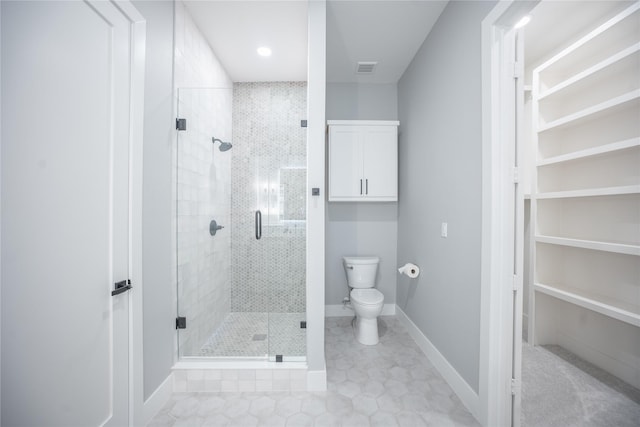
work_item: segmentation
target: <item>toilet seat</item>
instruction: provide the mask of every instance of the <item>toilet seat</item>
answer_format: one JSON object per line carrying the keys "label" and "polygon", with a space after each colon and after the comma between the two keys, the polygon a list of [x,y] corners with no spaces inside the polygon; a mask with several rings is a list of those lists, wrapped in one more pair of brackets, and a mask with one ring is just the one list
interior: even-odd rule
{"label": "toilet seat", "polygon": [[366,305],[377,305],[383,303],[384,299],[384,295],[376,289],[370,288],[368,289],[353,289],[350,294],[351,301],[357,304]]}

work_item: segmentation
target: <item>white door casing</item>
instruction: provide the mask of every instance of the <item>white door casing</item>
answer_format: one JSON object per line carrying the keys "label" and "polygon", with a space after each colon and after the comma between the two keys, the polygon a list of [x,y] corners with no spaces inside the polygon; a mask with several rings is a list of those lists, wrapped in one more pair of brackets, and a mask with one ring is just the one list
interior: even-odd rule
{"label": "white door casing", "polygon": [[517,77],[519,69],[514,62],[516,33],[513,29],[514,24],[534,7],[538,1],[520,2],[509,0],[497,4],[482,23],[483,117],[483,204],[482,246],[480,391],[480,422],[486,426],[506,426],[519,425],[520,361],[522,301],[523,211],[524,205],[521,186],[517,185],[520,150],[516,150],[517,135],[521,130],[516,105],[521,102],[522,80]]}
{"label": "white door casing", "polygon": [[132,246],[139,248],[138,235],[131,221],[139,222],[138,183],[131,180],[141,174],[133,165],[140,166],[141,118],[140,89],[139,69],[134,73],[133,62],[138,68],[145,38],[135,34],[132,15],[136,11],[128,2],[2,2],[2,203],[3,375],[3,423],[10,425],[127,425],[131,423],[131,325],[132,297],[129,291],[112,297],[113,283],[139,276]]}

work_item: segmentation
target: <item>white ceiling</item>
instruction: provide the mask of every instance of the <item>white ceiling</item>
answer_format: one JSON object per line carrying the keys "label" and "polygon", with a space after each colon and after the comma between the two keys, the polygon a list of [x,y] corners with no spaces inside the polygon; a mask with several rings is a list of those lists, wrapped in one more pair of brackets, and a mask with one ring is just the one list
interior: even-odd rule
{"label": "white ceiling", "polygon": [[[447,1],[401,1],[397,0],[377,1],[356,1],[330,0],[327,4],[327,82],[395,83],[399,80],[446,5]],[[355,74],[357,61],[377,61],[378,65],[372,75]]]}
{"label": "white ceiling", "polygon": [[[270,0],[187,0],[185,4],[196,24],[205,36],[216,55],[234,81],[305,81],[307,77],[307,0],[274,1]],[[396,0],[328,0],[327,5],[327,82],[396,83],[407,67],[446,5],[447,1],[419,0],[410,1]],[[355,75],[357,61],[378,61],[378,66],[372,75]],[[257,47],[267,44],[274,53],[270,58],[259,57],[256,52]]]}
{"label": "white ceiling", "polygon": [[[239,82],[256,81],[307,81],[307,1],[286,1],[259,0],[255,1],[237,0],[193,0],[184,2],[193,19],[233,81]],[[256,51],[259,46],[269,46],[273,53],[271,57],[260,57]]]}

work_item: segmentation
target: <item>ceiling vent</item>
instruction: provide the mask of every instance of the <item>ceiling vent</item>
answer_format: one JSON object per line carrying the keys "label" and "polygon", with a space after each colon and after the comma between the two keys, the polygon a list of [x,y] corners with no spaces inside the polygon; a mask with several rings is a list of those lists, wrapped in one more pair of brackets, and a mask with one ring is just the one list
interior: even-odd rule
{"label": "ceiling vent", "polygon": [[372,74],[374,71],[378,63],[376,62],[358,62],[357,64],[356,73],[359,74]]}

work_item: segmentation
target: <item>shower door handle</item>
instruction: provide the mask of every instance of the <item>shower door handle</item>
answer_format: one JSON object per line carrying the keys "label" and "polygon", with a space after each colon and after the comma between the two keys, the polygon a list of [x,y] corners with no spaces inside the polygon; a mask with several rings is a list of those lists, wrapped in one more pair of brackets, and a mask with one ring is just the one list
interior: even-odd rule
{"label": "shower door handle", "polygon": [[255,236],[258,241],[262,236],[262,214],[260,210],[256,210],[255,215]]}

